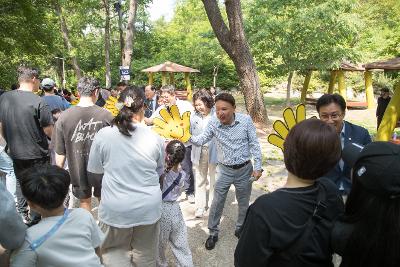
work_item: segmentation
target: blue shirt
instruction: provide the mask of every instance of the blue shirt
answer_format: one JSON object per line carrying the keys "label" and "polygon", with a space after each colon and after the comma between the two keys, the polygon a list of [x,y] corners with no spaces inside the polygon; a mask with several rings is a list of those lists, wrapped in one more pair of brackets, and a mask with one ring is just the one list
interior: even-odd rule
{"label": "blue shirt", "polygon": [[57,95],[50,95],[46,96],[43,96],[44,101],[46,102],[50,109],[50,111],[53,111],[55,109],[59,109],[62,111],[66,110],[70,105],[65,99]]}
{"label": "blue shirt", "polygon": [[256,129],[249,115],[239,113],[235,113],[234,121],[229,125],[222,125],[215,115],[210,120],[204,132],[200,135],[191,137],[189,141],[196,145],[202,145],[210,141],[214,137],[216,136],[218,160],[221,164],[228,165],[234,165],[243,163],[249,160],[251,156],[253,156],[254,162],[254,169],[258,171],[262,169],[262,160],[261,149],[256,134]]}

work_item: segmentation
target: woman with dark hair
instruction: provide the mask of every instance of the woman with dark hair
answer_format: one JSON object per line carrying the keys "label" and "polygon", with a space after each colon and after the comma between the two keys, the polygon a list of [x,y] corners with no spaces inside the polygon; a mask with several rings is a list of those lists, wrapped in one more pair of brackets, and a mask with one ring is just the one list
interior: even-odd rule
{"label": "woman with dark hair", "polygon": [[341,152],[341,143],[333,127],[319,120],[313,119],[308,119],[294,126],[290,131],[284,143],[284,160],[288,173],[286,184],[282,188],[258,198],[249,208],[235,253],[235,266],[250,266],[254,267],[277,266],[281,267],[292,266],[323,267],[332,265],[332,251],[330,245],[330,234],[335,220],[343,211],[343,204],[335,184],[328,179],[320,177],[334,166],[340,158]]}
{"label": "woman with dark hair", "polygon": [[345,213],[342,219],[336,223],[332,235],[332,245],[336,253],[342,256],[341,267],[375,267],[380,266],[391,267],[400,266],[400,146],[387,142],[373,142],[363,148],[352,144],[343,149],[343,160],[352,167],[352,179],[353,185],[345,205]]}
{"label": "woman with dark hair", "polygon": [[[214,191],[216,166],[218,162],[217,159],[217,152],[216,150],[215,137],[211,141],[201,146],[192,145],[191,158],[195,174],[195,205],[196,207],[195,216],[199,218],[203,217],[206,208],[211,206]],[[214,100],[211,94],[206,89],[201,89],[193,95],[193,103],[196,111],[191,116],[190,122],[191,124],[191,132],[193,136],[196,136],[202,134],[210,119],[215,113],[214,108]],[[206,188],[208,182],[209,184],[209,192],[208,205],[207,202],[207,190]]]}
{"label": "woman with dark hair", "polygon": [[88,171],[93,173],[104,174],[102,183],[101,200],[98,213],[101,228],[106,235],[101,247],[105,266],[135,266],[155,266],[157,257],[159,228],[159,221],[161,214],[161,194],[159,182],[159,176],[163,171],[163,140],[154,132],[142,123],[144,116],[144,92],[138,88],[131,86],[121,92],[117,105],[120,110],[118,115],[114,119],[110,127],[106,127],[97,133],[92,145],[89,158]]}

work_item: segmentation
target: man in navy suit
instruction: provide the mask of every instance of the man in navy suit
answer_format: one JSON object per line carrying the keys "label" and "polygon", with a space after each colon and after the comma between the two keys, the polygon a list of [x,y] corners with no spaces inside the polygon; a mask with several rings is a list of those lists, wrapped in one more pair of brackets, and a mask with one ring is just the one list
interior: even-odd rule
{"label": "man in navy suit", "polygon": [[145,102],[146,106],[145,115],[146,118],[150,118],[154,111],[159,107],[158,103],[159,97],[156,93],[156,87],[152,85],[147,85],[145,88],[145,95],[146,99]]}
{"label": "man in navy suit", "polygon": [[[343,97],[338,94],[325,94],[319,98],[317,102],[316,107],[320,119],[335,128],[341,140],[342,148],[351,143],[359,144],[363,146],[371,142],[371,138],[368,132],[365,128],[353,124],[344,120],[346,109],[346,103]],[[351,187],[351,180],[350,175],[351,167],[344,163],[342,158],[337,165],[328,174],[324,175],[329,178],[337,185],[339,190],[343,196],[347,196],[349,194]]]}

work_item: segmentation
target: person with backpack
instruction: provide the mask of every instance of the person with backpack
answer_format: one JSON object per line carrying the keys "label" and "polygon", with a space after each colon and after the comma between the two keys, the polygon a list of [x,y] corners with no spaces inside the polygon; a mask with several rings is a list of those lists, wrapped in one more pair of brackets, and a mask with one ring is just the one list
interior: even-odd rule
{"label": "person with backpack", "polygon": [[333,127],[319,120],[309,119],[301,122],[291,129],[284,143],[284,162],[289,174],[284,187],[260,197],[249,207],[245,221],[241,230],[240,238],[235,251],[234,260],[236,267],[258,266],[285,267],[291,266],[324,267],[332,266],[332,251],[330,245],[330,235],[335,219],[343,213],[343,204],[337,188],[333,182],[326,178],[319,178],[325,173],[336,165],[341,155],[341,143]]}
{"label": "person with backpack", "polygon": [[177,140],[172,140],[167,144],[166,149],[165,171],[160,177],[160,184],[163,199],[160,223],[159,254],[157,264],[157,266],[168,267],[166,253],[167,246],[170,241],[171,245],[171,248],[177,262],[177,266],[184,266],[186,267],[193,266],[192,257],[188,242],[185,220],[184,219],[179,204],[177,200],[180,196],[183,190],[190,185],[189,177],[184,171],[180,169],[180,164],[185,157],[186,149],[183,143]]}

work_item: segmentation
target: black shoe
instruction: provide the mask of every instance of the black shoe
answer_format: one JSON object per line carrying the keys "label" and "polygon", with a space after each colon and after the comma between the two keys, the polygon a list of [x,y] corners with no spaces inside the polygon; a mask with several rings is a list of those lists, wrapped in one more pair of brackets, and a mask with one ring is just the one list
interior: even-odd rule
{"label": "black shoe", "polygon": [[236,229],[234,233],[234,234],[239,240],[241,232],[240,229]]}
{"label": "black shoe", "polygon": [[206,241],[205,244],[205,246],[207,250],[211,250],[214,249],[215,245],[215,244],[218,240],[218,236],[217,235],[213,236],[211,234]]}

